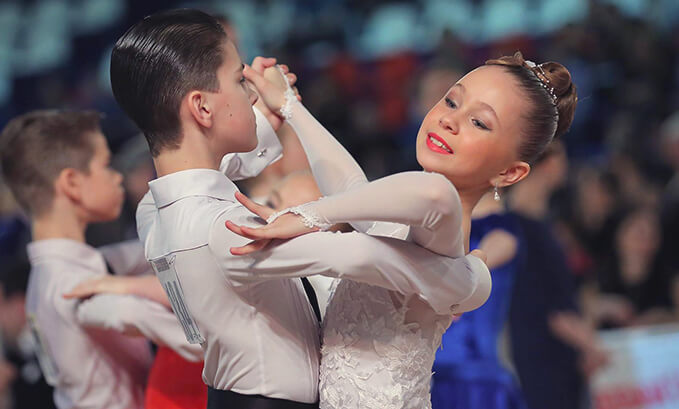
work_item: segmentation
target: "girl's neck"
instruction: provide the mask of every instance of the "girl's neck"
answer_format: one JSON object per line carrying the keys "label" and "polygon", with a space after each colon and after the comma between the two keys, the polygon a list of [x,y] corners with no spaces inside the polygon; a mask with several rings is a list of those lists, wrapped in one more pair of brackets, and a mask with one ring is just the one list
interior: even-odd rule
{"label": "girl's neck", "polygon": [[485,190],[476,190],[474,191],[459,191],[460,198],[462,206],[462,227],[465,249],[465,253],[469,252],[469,245],[471,226],[472,214],[476,205],[484,194],[486,193]]}
{"label": "girl's neck", "polygon": [[485,217],[492,214],[498,214],[504,212],[504,203],[500,200],[495,201],[493,192],[488,192],[482,196],[474,208],[472,212],[472,218],[477,219]]}

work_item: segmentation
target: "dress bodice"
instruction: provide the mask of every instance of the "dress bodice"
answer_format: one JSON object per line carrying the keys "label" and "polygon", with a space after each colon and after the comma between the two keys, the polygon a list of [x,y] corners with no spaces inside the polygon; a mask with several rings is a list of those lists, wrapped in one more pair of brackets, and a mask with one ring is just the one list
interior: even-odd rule
{"label": "dress bodice", "polygon": [[416,409],[431,408],[430,391],[431,370],[436,350],[440,344],[442,334],[450,324],[451,317],[438,315],[417,297],[408,297],[377,287],[346,280],[337,280],[324,320],[319,392],[322,409]]}

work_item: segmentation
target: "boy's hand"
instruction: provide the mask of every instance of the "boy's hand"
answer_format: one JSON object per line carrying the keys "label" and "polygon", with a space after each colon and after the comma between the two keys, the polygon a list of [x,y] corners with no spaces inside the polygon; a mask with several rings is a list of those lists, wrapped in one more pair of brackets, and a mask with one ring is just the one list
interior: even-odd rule
{"label": "boy's hand", "polygon": [[103,293],[124,294],[128,294],[128,281],[130,277],[106,275],[86,280],[75,286],[70,292],[63,294],[63,298],[68,299],[85,299],[95,295]]}

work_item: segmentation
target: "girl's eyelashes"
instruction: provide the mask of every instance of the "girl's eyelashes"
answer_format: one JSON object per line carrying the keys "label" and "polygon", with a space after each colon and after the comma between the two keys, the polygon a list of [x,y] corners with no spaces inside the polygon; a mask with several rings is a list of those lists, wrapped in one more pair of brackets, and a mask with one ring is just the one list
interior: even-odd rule
{"label": "girl's eyelashes", "polygon": [[491,129],[487,126],[481,121],[476,119],[472,119],[472,121],[473,125],[481,129],[485,130],[489,130]]}
{"label": "girl's eyelashes", "polygon": [[[483,121],[476,119],[472,119],[472,124],[478,128],[484,130],[490,130],[490,129]],[[457,108],[457,105],[455,101],[448,97],[445,97],[445,101],[446,105],[450,108],[453,109]]]}

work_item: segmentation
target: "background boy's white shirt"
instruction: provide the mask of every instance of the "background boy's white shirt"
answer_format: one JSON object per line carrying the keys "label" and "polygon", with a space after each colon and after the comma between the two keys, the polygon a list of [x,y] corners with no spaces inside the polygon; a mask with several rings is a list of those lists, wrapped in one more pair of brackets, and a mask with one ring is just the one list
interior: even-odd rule
{"label": "background boy's white shirt", "polygon": [[43,341],[47,358],[56,366],[56,377],[48,381],[55,387],[54,395],[55,403],[59,408],[143,408],[144,382],[153,359],[147,341],[140,337],[129,337],[115,332],[92,328],[86,329],[79,322],[77,316],[78,301],[65,299],[61,296],[83,280],[106,274],[106,266],[102,255],[95,249],[83,243],[65,239],[39,240],[28,245],[28,252],[32,267],[26,299],[26,312]]}

